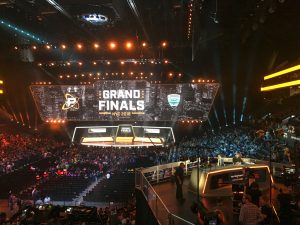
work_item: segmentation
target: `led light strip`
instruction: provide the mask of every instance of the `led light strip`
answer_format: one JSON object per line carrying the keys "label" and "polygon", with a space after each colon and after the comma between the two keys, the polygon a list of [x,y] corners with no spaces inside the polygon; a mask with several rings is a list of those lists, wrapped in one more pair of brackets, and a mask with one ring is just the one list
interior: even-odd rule
{"label": "led light strip", "polygon": [[300,85],[300,79],[298,80],[296,80],[288,82],[278,84],[264,87],[261,87],[261,91],[270,91],[276,89],[287,87],[298,85]]}
{"label": "led light strip", "polygon": [[294,71],[300,70],[300,65],[296,65],[298,66],[295,66],[285,69],[269,75],[265,76],[264,79],[265,80],[280,76]]}

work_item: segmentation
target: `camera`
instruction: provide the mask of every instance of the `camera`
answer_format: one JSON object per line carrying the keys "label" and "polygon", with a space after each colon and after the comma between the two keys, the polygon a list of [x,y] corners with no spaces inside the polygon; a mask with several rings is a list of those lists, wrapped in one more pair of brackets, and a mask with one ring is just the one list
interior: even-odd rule
{"label": "camera", "polygon": [[197,202],[193,203],[191,207],[191,211],[195,214],[197,214],[199,211],[202,221],[203,219],[204,225],[218,225],[220,224],[220,220],[218,215],[219,211],[218,210],[212,211],[208,211],[208,209],[204,206],[202,202],[196,203]]}

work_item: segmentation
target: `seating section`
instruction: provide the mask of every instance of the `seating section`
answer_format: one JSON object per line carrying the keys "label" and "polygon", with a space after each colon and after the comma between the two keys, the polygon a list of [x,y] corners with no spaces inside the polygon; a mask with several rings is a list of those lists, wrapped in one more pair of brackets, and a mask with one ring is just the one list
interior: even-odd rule
{"label": "seating section", "polygon": [[[37,188],[40,192],[40,196],[42,199],[46,196],[50,197],[52,201],[71,201],[75,198],[88,187],[91,183],[93,179],[84,177],[82,176],[52,176],[45,180],[46,181],[40,183],[36,186]],[[31,197],[31,191],[33,190],[27,190],[27,191],[23,193],[22,197],[24,198],[22,199],[30,199]]]}
{"label": "seating section", "polygon": [[84,201],[91,202],[126,202],[130,199],[131,199],[134,192],[134,173],[132,172],[121,172],[117,173],[111,174],[111,177],[109,179],[105,179],[100,182],[99,183],[95,188],[84,197]]}

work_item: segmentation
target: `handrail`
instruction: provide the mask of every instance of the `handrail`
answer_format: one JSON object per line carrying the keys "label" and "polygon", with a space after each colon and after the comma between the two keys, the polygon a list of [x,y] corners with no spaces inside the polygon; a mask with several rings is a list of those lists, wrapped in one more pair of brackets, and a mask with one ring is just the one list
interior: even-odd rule
{"label": "handrail", "polygon": [[172,216],[190,225],[195,225],[195,224],[188,221],[172,213],[171,214]]}
{"label": "handrail", "polygon": [[[141,174],[145,179],[147,183],[151,188],[155,195],[159,200],[167,211],[169,214],[170,212],[166,206],[163,202],[162,200],[156,192],[153,187],[148,180],[144,175],[142,172]],[[143,190],[142,192],[144,193]]]}

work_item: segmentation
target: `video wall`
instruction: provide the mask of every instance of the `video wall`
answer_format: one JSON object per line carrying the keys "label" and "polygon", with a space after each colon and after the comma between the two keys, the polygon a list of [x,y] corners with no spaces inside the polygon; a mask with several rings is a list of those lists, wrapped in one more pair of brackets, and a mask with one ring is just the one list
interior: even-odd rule
{"label": "video wall", "polygon": [[180,84],[152,84],[146,81],[126,80],[108,80],[97,82],[91,85],[32,85],[30,88],[32,94],[38,111],[43,120],[59,119],[73,121],[158,121],[195,120],[206,120],[219,87],[219,83],[202,83],[192,84],[188,83]]}

